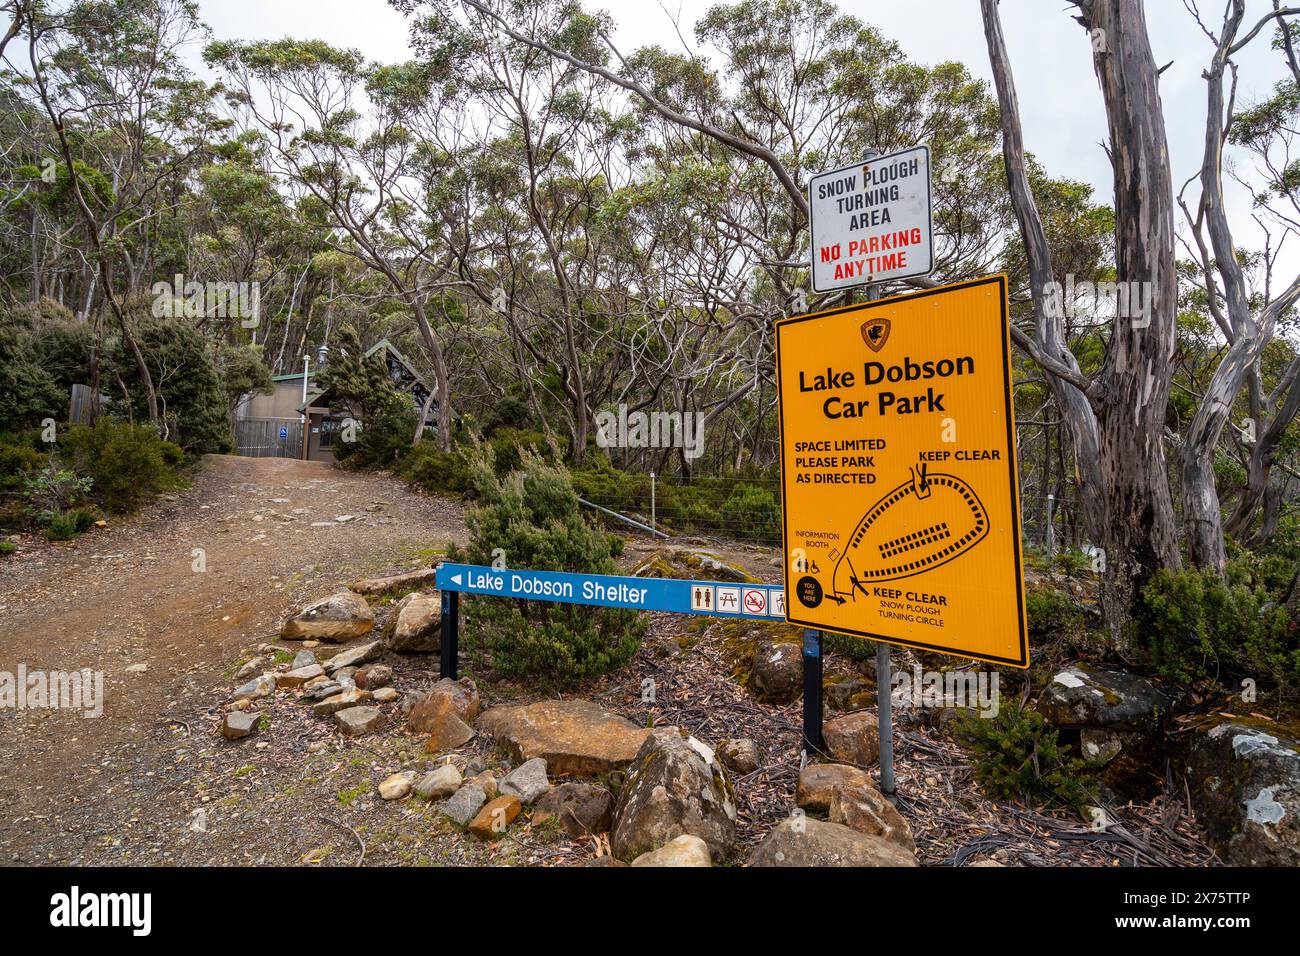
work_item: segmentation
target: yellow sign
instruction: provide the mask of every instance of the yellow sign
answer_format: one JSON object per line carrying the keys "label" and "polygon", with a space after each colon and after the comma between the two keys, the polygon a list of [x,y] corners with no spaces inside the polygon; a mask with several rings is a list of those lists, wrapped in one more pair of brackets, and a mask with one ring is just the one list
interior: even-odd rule
{"label": "yellow sign", "polygon": [[1006,284],[1002,275],[780,321],[776,327],[787,620],[791,623],[1024,668],[1028,666]]}

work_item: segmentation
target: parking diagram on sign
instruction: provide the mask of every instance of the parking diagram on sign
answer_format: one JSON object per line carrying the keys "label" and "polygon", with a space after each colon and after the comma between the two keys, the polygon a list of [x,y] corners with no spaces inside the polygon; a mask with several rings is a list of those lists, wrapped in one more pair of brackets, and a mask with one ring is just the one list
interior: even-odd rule
{"label": "parking diagram on sign", "polygon": [[767,589],[744,588],[742,598],[744,612],[754,614],[766,614],[768,605]]}

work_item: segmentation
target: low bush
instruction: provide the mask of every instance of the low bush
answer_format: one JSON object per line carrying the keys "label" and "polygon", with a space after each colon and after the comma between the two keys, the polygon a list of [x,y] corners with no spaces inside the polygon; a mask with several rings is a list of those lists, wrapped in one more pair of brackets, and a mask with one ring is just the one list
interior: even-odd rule
{"label": "low bush", "polygon": [[49,540],[56,541],[69,540],[93,526],[98,519],[98,514],[93,508],[84,506],[64,511],[53,513],[45,530],[45,535]]}
{"label": "low bush", "polygon": [[1044,586],[1026,591],[1026,611],[1030,636],[1038,640],[1057,637],[1076,638],[1083,634],[1085,622],[1084,612],[1065,591],[1054,587]]}
{"label": "low bush", "polygon": [[1280,588],[1289,587],[1295,571],[1274,559],[1242,554],[1231,558],[1226,579],[1199,569],[1160,570],[1143,589],[1145,615],[1133,627],[1133,644],[1151,668],[1164,677],[1182,682],[1206,680],[1234,683],[1245,677],[1273,685],[1288,697],[1294,695],[1300,682],[1300,638],[1294,618],[1281,599]]}
{"label": "low bush", "polygon": [[[464,549],[449,547],[450,560],[489,565],[558,571],[610,574],[618,573],[613,557],[621,540],[597,527],[584,515],[567,470],[525,449],[521,452],[520,469],[498,478],[492,447],[480,443],[467,451],[469,474],[476,503],[465,516],[471,539]],[[569,685],[621,668],[632,659],[645,632],[645,623],[635,611],[547,602],[475,597],[466,602],[466,641],[485,650],[501,676],[538,678],[555,685]]]}
{"label": "low bush", "polygon": [[975,778],[987,796],[1000,800],[1022,799],[1034,805],[1066,807],[1077,811],[1095,795],[1096,787],[1091,765],[1072,754],[1060,740],[1057,730],[1037,711],[1004,705],[992,719],[972,714],[960,718],[956,725],[957,738],[972,751]]}
{"label": "low bush", "polygon": [[425,440],[413,448],[396,466],[395,470],[404,479],[426,493],[463,493],[469,489],[470,481],[469,469],[464,450],[458,448],[448,452],[439,451],[435,441]]}
{"label": "low bush", "polygon": [[91,479],[90,498],[106,510],[115,513],[129,512],[159,493],[183,487],[184,481],[177,471],[185,456],[179,446],[161,439],[148,427],[101,419],[95,426],[73,426],[67,429],[59,443],[65,461],[80,475]]}

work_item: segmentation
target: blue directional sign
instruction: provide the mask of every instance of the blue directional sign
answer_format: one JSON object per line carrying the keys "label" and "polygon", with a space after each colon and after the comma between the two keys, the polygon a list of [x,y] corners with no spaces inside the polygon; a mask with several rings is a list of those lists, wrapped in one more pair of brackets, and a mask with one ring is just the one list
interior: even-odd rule
{"label": "blue directional sign", "polygon": [[286,426],[281,426],[279,430],[279,438],[282,440],[287,439],[288,435],[288,430]]}
{"label": "blue directional sign", "polygon": [[758,619],[785,619],[784,591],[781,586],[586,574],[516,569],[497,569],[487,566],[442,563],[436,570],[436,588],[443,590],[498,597],[690,614]]}

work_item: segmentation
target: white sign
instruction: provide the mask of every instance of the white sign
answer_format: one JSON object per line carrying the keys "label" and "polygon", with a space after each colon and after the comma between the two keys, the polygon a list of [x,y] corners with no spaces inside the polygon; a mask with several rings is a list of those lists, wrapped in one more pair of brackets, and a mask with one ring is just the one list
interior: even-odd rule
{"label": "white sign", "polygon": [[933,268],[933,240],[929,148],[923,145],[813,176],[809,182],[812,273],[813,290],[824,292],[887,280],[928,274]]}

